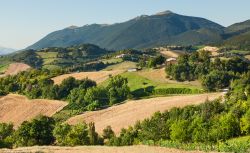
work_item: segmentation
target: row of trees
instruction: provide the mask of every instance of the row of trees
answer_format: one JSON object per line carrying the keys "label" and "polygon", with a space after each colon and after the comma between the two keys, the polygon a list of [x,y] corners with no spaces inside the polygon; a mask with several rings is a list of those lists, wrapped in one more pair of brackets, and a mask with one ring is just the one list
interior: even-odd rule
{"label": "row of trees", "polygon": [[190,81],[199,79],[202,83],[202,84],[206,89],[211,91],[212,90],[220,89],[229,86],[231,80],[234,79],[239,78],[240,74],[244,73],[249,71],[250,67],[248,63],[240,58],[239,57],[235,57],[231,59],[223,61],[216,57],[213,61],[211,58],[210,53],[205,51],[200,51],[202,52],[194,52],[190,54],[186,54],[179,57],[178,60],[177,64],[168,64],[166,67],[166,72],[168,76],[169,77],[175,80],[180,81]]}
{"label": "row of trees", "polygon": [[[96,133],[94,123],[89,123],[88,125],[84,123],[79,124],[75,125],[63,124],[56,123],[54,119],[46,116],[43,116],[36,118],[31,121],[27,121],[23,122],[17,130],[14,129],[12,124],[0,123],[0,148],[6,147],[10,148],[15,147],[27,146],[42,145],[53,145],[51,144],[62,145],[72,146],[81,145],[101,145],[104,143],[105,133],[104,134],[104,138]],[[108,133],[113,132],[112,130]]]}

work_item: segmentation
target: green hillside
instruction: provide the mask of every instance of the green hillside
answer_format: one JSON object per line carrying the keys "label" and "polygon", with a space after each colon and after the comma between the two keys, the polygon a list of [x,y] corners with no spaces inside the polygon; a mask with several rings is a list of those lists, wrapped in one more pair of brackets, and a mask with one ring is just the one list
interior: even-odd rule
{"label": "green hillside", "polygon": [[[104,55],[109,53],[111,52],[94,45],[88,44],[84,44],[82,45],[78,45],[65,48],[60,47],[44,48],[46,49],[36,50],[26,50],[18,53],[11,56],[11,59],[17,62],[22,62],[27,64],[35,68],[45,68],[49,69],[64,68],[69,68],[77,69],[77,67],[84,67],[84,66],[83,65],[88,63],[94,61]],[[100,64],[98,62],[87,65],[90,67],[85,67],[90,69],[96,64],[96,65]]]}
{"label": "green hillside", "polygon": [[[211,21],[201,18],[179,15],[168,11],[158,14],[149,16],[145,15],[135,18],[126,22],[116,24],[108,25],[100,25],[96,24],[90,25],[86,25],[82,27],[71,27],[58,31],[52,33],[48,35],[36,43],[27,48],[32,49],[39,49],[49,47],[65,47],[85,43],[92,43],[104,48],[113,49],[138,48],[144,48],[154,46],[160,44],[166,44],[170,43],[179,45],[184,44],[194,45],[199,44],[204,44],[213,42],[214,40],[218,40],[217,36],[215,37],[208,32],[199,32],[200,29],[210,29],[219,33],[223,33],[223,27],[220,25]],[[180,41],[178,40],[181,36],[181,34],[185,34],[185,38]],[[191,38],[192,42],[188,40]],[[197,32],[191,32],[193,31],[199,31]],[[197,39],[192,39],[196,37]],[[204,39],[199,39],[201,37]]]}

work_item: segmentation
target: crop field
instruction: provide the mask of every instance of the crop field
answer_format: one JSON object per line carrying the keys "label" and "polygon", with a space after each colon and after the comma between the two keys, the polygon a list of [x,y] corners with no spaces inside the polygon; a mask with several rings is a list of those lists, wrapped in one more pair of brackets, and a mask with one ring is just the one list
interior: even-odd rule
{"label": "crop field", "polygon": [[32,119],[39,115],[43,115],[50,116],[54,115],[57,112],[63,109],[67,104],[68,103],[60,101],[52,100],[44,100],[38,99],[34,100],[30,100],[25,97],[20,95],[10,94],[8,95],[0,98],[0,122],[4,122],[9,123],[9,122],[13,123],[15,127],[18,127],[23,121],[27,121]]}
{"label": "crop field", "polygon": [[173,80],[168,79],[166,76],[165,68],[160,68],[162,69],[148,69],[136,72],[136,74],[137,74],[148,79],[158,83],[163,83],[163,84],[165,83],[172,84],[176,85],[177,84],[181,85],[180,84],[186,87],[189,86],[190,88],[195,87],[201,88],[201,83],[200,85],[199,81],[188,81],[180,82]]}
{"label": "crop field", "polygon": [[122,104],[98,111],[91,112],[87,112],[77,116],[71,118],[66,122],[73,125],[84,121],[87,123],[91,122],[95,122],[97,132],[101,134],[103,129],[110,125],[114,131],[114,132],[118,134],[122,128],[126,128],[135,124],[137,120],[142,120],[148,118],[156,112],[159,111],[163,112],[172,108],[177,107],[184,107],[188,105],[195,105],[200,104],[204,102],[208,99],[209,100],[213,100],[223,95],[220,93],[208,93],[210,94],[188,95],[179,96],[165,97],[160,97],[147,99],[137,100],[132,100]]}
{"label": "crop field", "polygon": [[105,70],[109,71],[114,70],[126,70],[126,71],[130,68],[136,68],[137,67],[136,64],[138,63],[127,61],[120,63],[109,66],[104,69]]}
{"label": "crop field", "polygon": [[[25,71],[31,68],[29,65],[22,63],[14,63],[10,64],[7,68],[5,66],[5,72],[2,76],[10,75],[14,75],[19,73],[20,72]],[[1,78],[1,74],[0,76]]]}
{"label": "crop field", "polygon": [[185,53],[183,51],[173,50],[169,50],[165,48],[161,47],[160,48],[156,48],[158,51],[159,49],[159,52],[163,55],[168,57],[172,57],[176,58]]}
{"label": "crop field", "polygon": [[117,70],[113,71],[106,71],[90,72],[84,72],[68,74],[61,75],[51,79],[53,80],[55,84],[61,84],[61,82],[65,79],[69,77],[73,77],[79,80],[87,78],[97,82],[98,84],[108,79],[110,75],[114,76],[122,73],[125,71],[120,70]]}
{"label": "crop field", "polygon": [[[199,82],[198,81],[188,82],[184,82],[182,83],[175,81],[167,79],[166,80],[164,69],[158,69],[154,70],[146,70],[135,72],[125,72],[120,75],[128,79],[128,86],[129,86],[131,91],[133,92],[134,91],[142,88],[153,87],[156,89],[169,88],[184,88],[197,89],[202,90],[202,88]],[[108,80],[107,80],[100,84],[104,86],[105,86],[108,84]]]}
{"label": "crop field", "polygon": [[247,55],[250,54],[250,51],[237,50],[233,50],[229,52],[231,53],[235,53],[243,55]]}
{"label": "crop field", "polygon": [[105,64],[110,63],[121,63],[123,61],[122,58],[112,58],[110,59],[105,59],[101,61]]}

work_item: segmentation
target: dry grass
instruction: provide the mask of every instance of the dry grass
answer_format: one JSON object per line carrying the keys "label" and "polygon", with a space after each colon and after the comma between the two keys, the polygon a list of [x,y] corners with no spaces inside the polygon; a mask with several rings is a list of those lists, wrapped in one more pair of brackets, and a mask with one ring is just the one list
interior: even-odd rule
{"label": "dry grass", "polygon": [[4,149],[0,150],[0,153],[22,153],[26,152],[33,153],[41,152],[46,153],[204,153],[200,151],[187,151],[175,149],[171,149],[162,147],[154,146],[147,146],[139,145],[137,146],[129,146],[117,147],[97,146],[87,146],[71,147],[67,147],[47,146],[42,146],[28,147],[13,149]]}
{"label": "dry grass", "polygon": [[68,74],[61,75],[51,79],[53,80],[55,84],[61,84],[61,82],[65,79],[69,77],[73,77],[79,80],[87,78],[97,82],[98,84],[108,79],[110,75],[114,76],[120,74],[124,72],[125,71],[117,70],[115,71],[106,71],[90,72],[84,72]]}
{"label": "dry grass", "polygon": [[245,58],[248,58],[246,59],[250,60],[250,55],[246,55]]}
{"label": "dry grass", "polygon": [[117,105],[103,110],[91,112],[87,112],[81,115],[76,116],[71,118],[66,122],[73,125],[84,121],[87,123],[91,122],[95,122],[97,132],[101,134],[103,129],[110,125],[114,131],[114,132],[118,134],[122,128],[127,128],[128,126],[135,125],[136,121],[151,117],[155,112],[160,111],[162,112],[170,109],[174,107],[183,107],[189,105],[194,105],[198,104],[203,103],[206,99],[213,100],[221,96],[221,93],[209,93],[211,94],[189,95],[181,96],[165,97],[161,97],[148,99],[138,100],[129,101],[123,104]]}
{"label": "dry grass", "polygon": [[202,50],[210,52],[212,56],[218,56],[219,55],[218,50],[219,52],[219,48],[218,47],[206,46],[202,49],[200,50]]}
{"label": "dry grass", "polygon": [[19,73],[20,72],[25,71],[31,68],[29,65],[22,63],[13,63],[9,65],[9,66],[3,75],[0,75],[0,77],[6,76],[9,75],[14,75]]}
{"label": "dry grass", "polygon": [[10,94],[8,95],[0,98],[0,122],[10,123],[10,122],[14,124],[15,127],[18,127],[23,121],[27,121],[32,119],[39,115],[43,115],[50,116],[54,115],[57,112],[63,109],[67,104],[66,102],[51,100],[42,100],[38,99],[34,100],[30,100],[25,97],[20,95]]}
{"label": "dry grass", "polygon": [[166,49],[168,48],[161,47],[159,48],[154,48],[158,50],[159,50],[160,53],[165,56],[170,57],[176,58],[185,53],[183,52],[185,51],[172,50]]}
{"label": "dry grass", "polygon": [[137,67],[135,62],[127,61],[125,61],[120,63],[112,65],[111,65],[105,68],[105,70],[109,71],[114,70],[112,71],[117,70],[122,70],[126,71],[130,68],[136,68]]}

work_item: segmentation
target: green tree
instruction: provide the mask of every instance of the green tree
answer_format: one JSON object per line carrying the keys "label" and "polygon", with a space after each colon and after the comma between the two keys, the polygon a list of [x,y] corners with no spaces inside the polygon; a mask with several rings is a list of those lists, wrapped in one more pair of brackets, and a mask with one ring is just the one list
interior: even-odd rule
{"label": "green tree", "polygon": [[102,135],[104,139],[110,139],[115,136],[115,134],[111,127],[112,126],[108,126],[104,129],[103,130],[103,135]]}
{"label": "green tree", "polygon": [[41,117],[31,120],[33,121],[27,122],[28,121],[23,122],[16,132],[15,133],[15,141],[17,146],[24,146],[43,145],[50,145],[54,142],[53,131],[55,123],[54,119],[45,116],[41,116]]}
{"label": "green tree", "polygon": [[109,95],[109,101],[110,105],[112,105],[116,103],[118,103],[122,101],[127,99],[128,98],[130,94],[130,90],[128,86],[128,80],[119,75],[118,75],[114,77],[111,77],[109,82],[107,88]]}
{"label": "green tree", "polygon": [[246,113],[241,119],[240,122],[241,131],[244,135],[245,134],[249,135],[250,133],[250,108]]}
{"label": "green tree", "polygon": [[13,124],[0,123],[0,148],[9,147],[9,148],[12,147],[13,143],[12,136],[14,132]]}
{"label": "green tree", "polygon": [[79,124],[72,126],[72,127],[70,131],[67,135],[66,142],[68,143],[66,144],[72,146],[81,145],[89,145],[88,126],[84,123],[81,124]]}
{"label": "green tree", "polygon": [[179,142],[187,142],[189,139],[189,135],[188,128],[189,122],[186,120],[177,120],[175,121],[174,121],[172,125],[170,127],[170,136],[171,140]]}
{"label": "green tree", "polygon": [[56,140],[56,144],[65,146],[66,144],[67,146],[67,138],[68,134],[71,130],[71,126],[68,124],[57,124],[54,129],[53,132],[53,136],[54,136]]}

